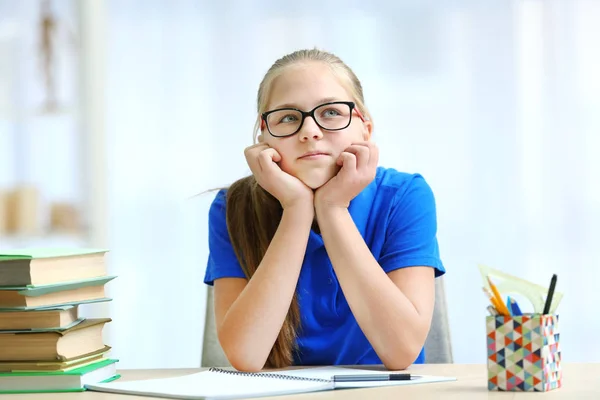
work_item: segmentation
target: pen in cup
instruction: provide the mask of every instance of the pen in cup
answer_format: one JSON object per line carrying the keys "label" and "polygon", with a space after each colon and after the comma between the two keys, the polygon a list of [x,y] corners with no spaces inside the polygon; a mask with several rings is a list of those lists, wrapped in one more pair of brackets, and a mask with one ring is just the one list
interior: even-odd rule
{"label": "pen in cup", "polygon": [[487,309],[490,315],[493,316],[497,316],[498,314],[497,310],[496,309],[493,305],[488,305]]}
{"label": "pen in cup", "polygon": [[553,274],[550,285],[549,290],[547,295],[543,312],[543,316],[549,314],[551,306],[552,300],[556,286],[557,276],[556,274]]}

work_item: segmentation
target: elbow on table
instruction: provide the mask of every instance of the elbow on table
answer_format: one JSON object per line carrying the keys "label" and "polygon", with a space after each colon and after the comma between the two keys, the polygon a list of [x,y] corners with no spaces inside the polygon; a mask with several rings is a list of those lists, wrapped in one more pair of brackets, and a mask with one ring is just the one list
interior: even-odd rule
{"label": "elbow on table", "polygon": [[240,348],[240,346],[219,338],[220,345],[227,359],[233,368],[242,372],[259,372],[265,367],[266,360],[249,353],[248,349]]}
{"label": "elbow on table", "polygon": [[400,352],[387,354],[386,356],[381,359],[383,364],[385,368],[391,371],[395,371],[404,370],[411,366],[418,357],[423,347],[414,346],[410,346],[412,348],[404,349]]}
{"label": "elbow on table", "polygon": [[264,363],[255,362],[249,359],[240,359],[232,358],[228,358],[233,368],[237,370],[237,371],[253,373],[259,372],[264,368]]}
{"label": "elbow on table", "polygon": [[384,362],[383,363],[385,368],[390,371],[399,371],[407,369],[411,364],[412,366],[412,361],[408,361],[408,359],[403,359],[405,360],[391,360]]}
{"label": "elbow on table", "polygon": [[224,351],[227,358],[232,367],[237,371],[254,373],[260,371],[264,368],[265,362],[264,360],[260,360],[256,357],[248,356],[240,352],[230,352]]}

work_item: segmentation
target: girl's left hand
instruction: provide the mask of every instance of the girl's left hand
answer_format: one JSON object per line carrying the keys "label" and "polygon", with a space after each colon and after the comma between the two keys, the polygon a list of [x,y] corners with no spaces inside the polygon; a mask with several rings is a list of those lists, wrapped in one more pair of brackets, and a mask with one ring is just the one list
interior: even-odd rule
{"label": "girl's left hand", "polygon": [[350,201],[360,193],[366,186],[372,182],[375,177],[378,164],[378,148],[372,141],[366,141],[353,144],[340,154],[337,163],[341,168],[337,174],[323,186],[316,190],[314,200],[315,208],[330,207],[345,208],[349,207]]}

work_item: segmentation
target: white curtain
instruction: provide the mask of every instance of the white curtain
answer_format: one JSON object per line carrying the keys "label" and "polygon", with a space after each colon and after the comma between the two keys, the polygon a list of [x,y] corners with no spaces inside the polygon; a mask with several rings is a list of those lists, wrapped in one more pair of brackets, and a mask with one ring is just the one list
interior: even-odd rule
{"label": "white curtain", "polygon": [[107,115],[109,198],[108,215],[111,271],[120,276],[111,285],[113,323],[108,328],[114,355],[120,358],[122,367],[194,367],[199,365],[205,308],[203,277],[207,253],[207,208],[214,194],[188,199],[203,190],[223,186],[248,173],[242,151],[251,142],[256,92],[261,77],[275,59],[300,47],[320,47],[334,52],[347,62],[362,80],[375,123],[375,138],[381,149],[381,165],[423,174],[432,186],[437,197],[441,254],[447,269],[448,300],[456,362],[481,363],[485,362],[485,305],[477,263],[483,263],[546,285],[554,272],[559,276],[558,290],[567,293],[560,308],[563,352],[568,361],[600,361],[593,333],[600,329],[594,298],[600,262],[600,157],[600,45],[600,2],[592,0],[479,2],[475,1],[434,2],[428,1],[219,1],[112,0],[108,1],[107,76]]}

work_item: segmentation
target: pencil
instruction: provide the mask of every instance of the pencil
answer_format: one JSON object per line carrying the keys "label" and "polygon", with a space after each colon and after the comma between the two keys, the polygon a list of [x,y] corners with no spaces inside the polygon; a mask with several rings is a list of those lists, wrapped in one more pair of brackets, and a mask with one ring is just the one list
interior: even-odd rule
{"label": "pencil", "polygon": [[521,316],[522,315],[522,311],[521,311],[519,306],[517,302],[512,298],[510,298],[511,306],[513,313],[513,315]]}
{"label": "pencil", "polygon": [[496,310],[497,314],[500,314],[499,305],[498,307],[498,302],[494,296],[492,294],[486,287],[482,287],[483,292],[484,292],[490,301],[492,305],[492,307]]}
{"label": "pencil", "polygon": [[497,300],[499,306],[498,311],[502,314],[510,317],[510,313],[506,307],[498,290],[491,280],[488,275],[487,279],[490,287],[494,296]]}

